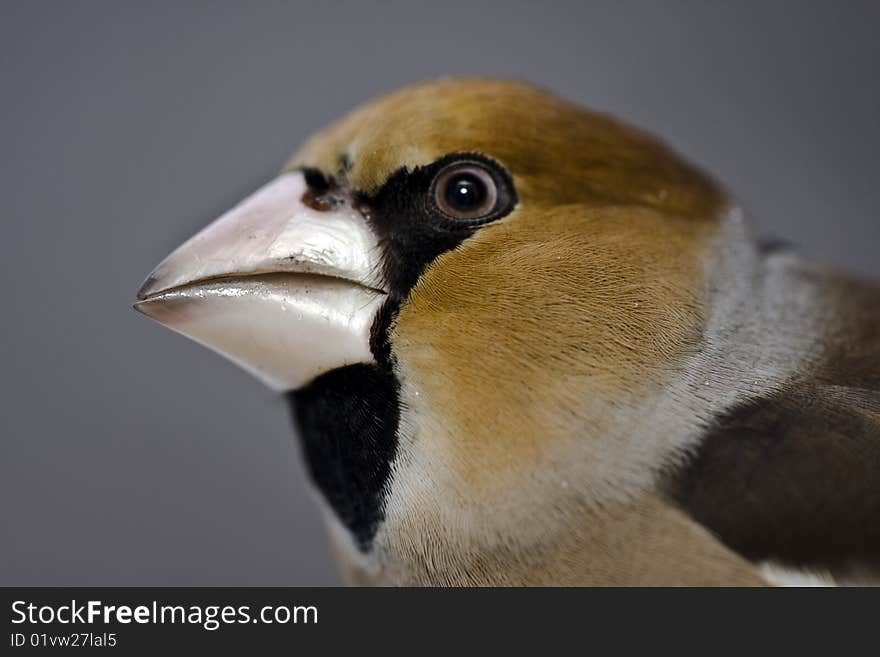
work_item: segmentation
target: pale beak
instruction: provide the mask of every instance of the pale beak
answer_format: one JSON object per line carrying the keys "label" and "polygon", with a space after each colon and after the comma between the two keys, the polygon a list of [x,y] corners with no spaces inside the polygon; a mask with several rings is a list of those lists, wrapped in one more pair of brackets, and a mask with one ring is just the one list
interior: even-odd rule
{"label": "pale beak", "polygon": [[301,172],[287,172],[269,183],[180,246],[156,267],[139,291],[135,308],[161,323],[231,359],[277,390],[297,389],[324,372],[347,365],[373,361],[369,341],[372,322],[385,297],[381,289],[378,242],[360,213],[344,200],[329,208],[308,205],[302,200],[309,189]]}

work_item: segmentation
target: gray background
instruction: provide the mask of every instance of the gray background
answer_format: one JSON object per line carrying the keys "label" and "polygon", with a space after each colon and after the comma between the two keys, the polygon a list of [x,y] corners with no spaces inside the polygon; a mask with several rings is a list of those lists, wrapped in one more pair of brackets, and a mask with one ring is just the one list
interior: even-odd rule
{"label": "gray background", "polygon": [[338,582],[315,505],[309,495],[284,403],[240,370],[130,310],[134,293],[149,270],[180,241],[271,176],[299,141],[361,100],[410,82],[447,73],[525,77],[584,104],[611,111],[662,136],[729,185],[763,231],[793,239],[809,254],[864,274],[878,275],[880,160],[880,41],[877,37],[880,3],[873,2],[555,2],[414,2],[290,3],[44,2],[0,0],[0,196],[2,200],[0,362],[0,511],[0,585],[312,585]]}

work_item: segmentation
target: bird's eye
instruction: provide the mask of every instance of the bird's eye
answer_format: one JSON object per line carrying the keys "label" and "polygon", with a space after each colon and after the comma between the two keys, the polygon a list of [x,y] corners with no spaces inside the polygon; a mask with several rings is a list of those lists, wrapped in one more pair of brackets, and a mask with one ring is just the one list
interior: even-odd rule
{"label": "bird's eye", "polygon": [[483,218],[495,210],[498,199],[498,190],[494,178],[485,168],[475,163],[458,163],[446,167],[437,175],[433,189],[435,205],[446,215],[459,220],[473,220]]}

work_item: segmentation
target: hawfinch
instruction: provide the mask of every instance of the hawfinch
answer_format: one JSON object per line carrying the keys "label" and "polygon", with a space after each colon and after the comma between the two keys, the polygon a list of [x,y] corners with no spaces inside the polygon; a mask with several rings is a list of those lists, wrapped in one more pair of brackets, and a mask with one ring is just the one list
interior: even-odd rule
{"label": "hawfinch", "polygon": [[880,288],[834,273],[753,239],[741,213],[715,181],[645,133],[520,82],[449,79],[413,86],[368,103],[307,141],[275,178],[186,242],[157,266],[138,293],[137,310],[232,360],[287,397],[311,479],[326,509],[329,531],[348,581],[361,585],[760,585],[769,583],[869,581],[880,566]]}

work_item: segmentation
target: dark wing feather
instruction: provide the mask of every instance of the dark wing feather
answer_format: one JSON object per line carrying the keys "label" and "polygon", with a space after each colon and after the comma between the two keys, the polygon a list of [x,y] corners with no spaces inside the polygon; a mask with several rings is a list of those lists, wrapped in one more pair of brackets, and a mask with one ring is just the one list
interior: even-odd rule
{"label": "dark wing feather", "polygon": [[820,290],[834,312],[828,317],[826,330],[803,373],[787,382],[778,394],[741,405],[719,418],[702,442],[692,461],[672,478],[672,496],[696,520],[716,533],[729,547],[754,560],[774,559],[786,563],[824,568],[843,577],[856,571],[880,573],[880,288],[851,280],[828,278]]}

